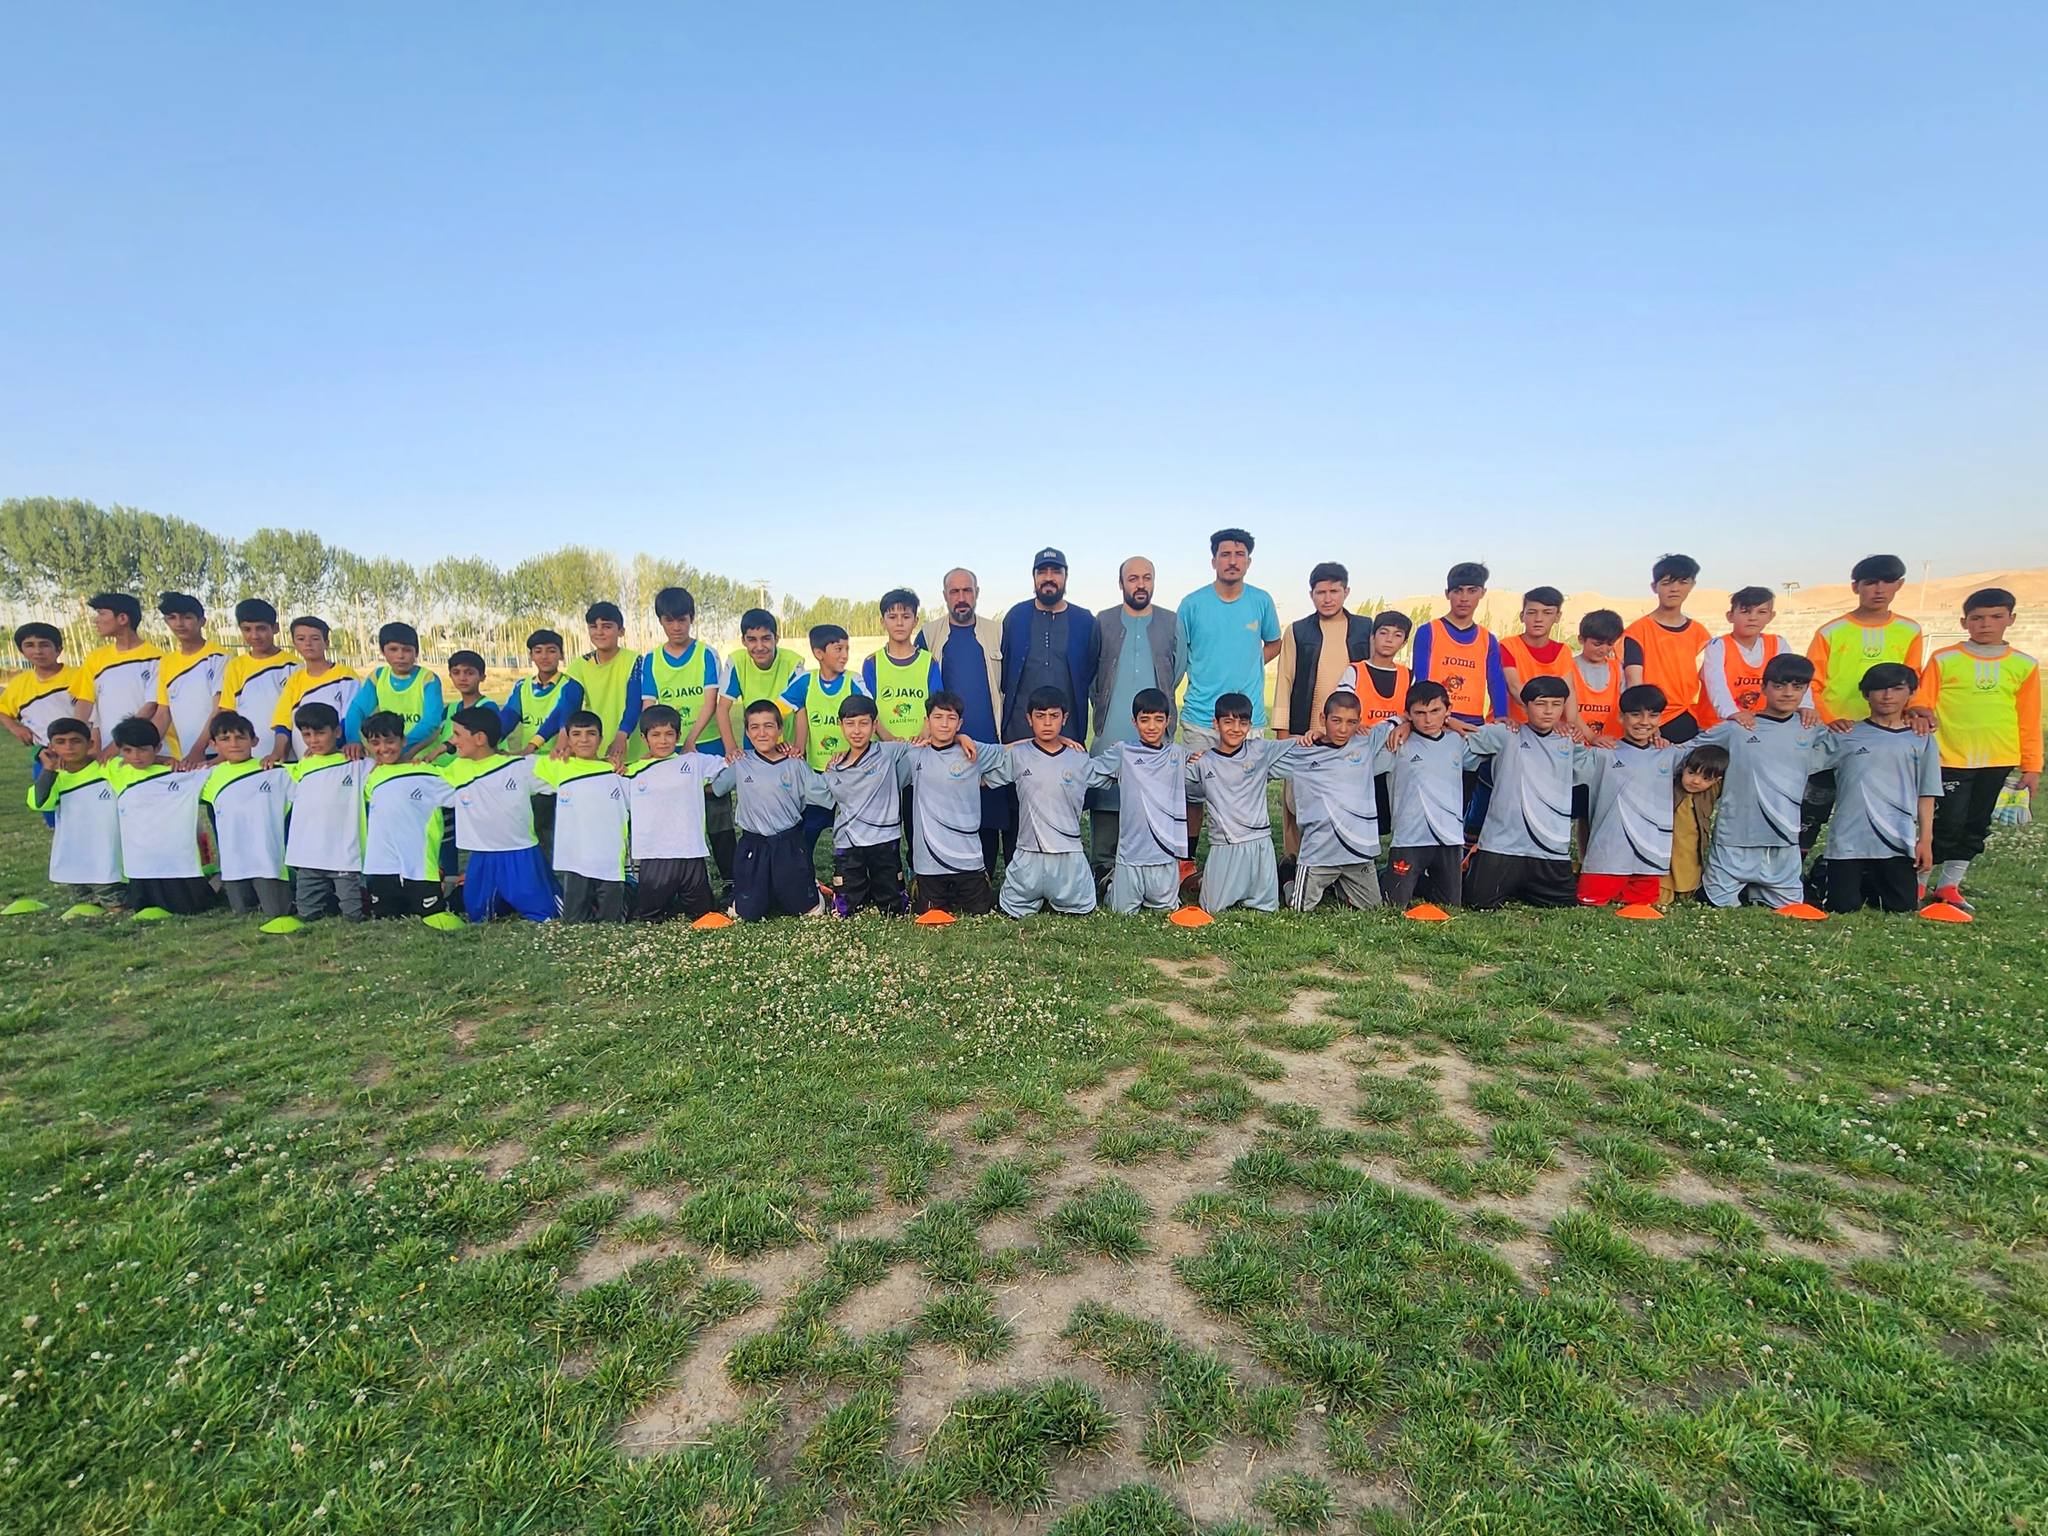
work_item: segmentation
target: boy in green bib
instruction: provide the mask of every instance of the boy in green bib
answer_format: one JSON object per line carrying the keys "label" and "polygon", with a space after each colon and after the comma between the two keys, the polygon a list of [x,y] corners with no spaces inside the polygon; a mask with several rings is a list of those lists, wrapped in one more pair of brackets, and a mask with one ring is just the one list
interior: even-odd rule
{"label": "boy in green bib", "polygon": [[806,669],[803,660],[795,651],[779,646],[779,629],[774,615],[765,608],[748,609],[741,617],[742,650],[726,657],[718,700],[718,727],[728,761],[736,762],[744,755],[743,726],[735,726],[735,717],[744,718],[748,706],[760,700],[775,704],[782,719],[783,741],[793,740],[793,724],[781,698],[794,679]]}
{"label": "boy in green bib", "polygon": [[[811,627],[809,641],[817,672],[797,675],[780,699],[794,721],[796,746],[810,768],[822,773],[832,759],[847,750],[848,743],[839,714],[846,699],[864,694],[860,682],[847,670],[850,644],[846,630],[839,625],[823,624]],[[806,858],[814,858],[816,842],[835,820],[832,806],[806,805],[803,815],[802,830]]]}
{"label": "boy in green bib", "polygon": [[[617,767],[625,763],[632,733],[637,728],[641,699],[632,685],[638,669],[639,653],[622,648],[623,614],[615,602],[599,601],[588,606],[585,619],[592,649],[567,664],[557,703],[533,738],[535,744],[553,743],[571,715],[583,709],[598,715],[608,747],[604,755]],[[567,756],[565,745],[554,755]]]}
{"label": "boy in green bib", "polygon": [[878,731],[883,738],[915,743],[923,736],[929,697],[944,687],[937,659],[918,643],[918,596],[908,588],[892,589],[879,600],[886,638],[884,648],[865,659],[860,675],[864,692],[878,703]]}
{"label": "boy in green bib", "polygon": [[418,666],[419,638],[415,627],[400,621],[383,624],[378,633],[378,644],[386,664],[373,669],[349,705],[342,735],[349,758],[361,757],[361,726],[371,713],[386,711],[397,715],[405,725],[403,761],[429,756],[439,737],[444,716],[440,679]]}

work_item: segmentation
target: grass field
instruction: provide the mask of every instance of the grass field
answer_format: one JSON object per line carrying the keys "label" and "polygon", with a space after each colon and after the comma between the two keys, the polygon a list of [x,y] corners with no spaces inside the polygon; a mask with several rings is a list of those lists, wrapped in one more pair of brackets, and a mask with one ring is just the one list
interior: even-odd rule
{"label": "grass field", "polygon": [[[1228,919],[1198,932],[1140,920],[772,923],[752,930],[349,927],[269,941],[225,916],[150,927],[13,918],[0,932],[0,1190],[7,1246],[0,1380],[0,1532],[1058,1532],[2016,1532],[2048,1526],[2048,997],[2041,902],[2048,848],[2039,828],[1998,839],[1969,928],[1873,916],[1804,926],[1757,914],[1466,916],[1438,928],[1384,914]],[[0,804],[0,877],[10,894],[39,885],[44,837],[12,792]]]}

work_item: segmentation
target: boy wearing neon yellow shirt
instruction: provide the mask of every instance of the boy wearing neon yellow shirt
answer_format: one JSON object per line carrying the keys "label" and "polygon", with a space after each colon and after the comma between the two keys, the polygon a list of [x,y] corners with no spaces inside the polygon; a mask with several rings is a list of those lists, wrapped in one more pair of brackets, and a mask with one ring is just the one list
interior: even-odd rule
{"label": "boy wearing neon yellow shirt", "polygon": [[518,753],[529,751],[536,735],[558,701],[565,679],[562,669],[565,649],[562,636],[554,629],[544,628],[530,632],[525,641],[535,676],[516,682],[500,712],[508,751]]}
{"label": "boy wearing neon yellow shirt", "polygon": [[[728,761],[736,762],[745,754],[744,719],[748,705],[764,700],[775,704],[782,721],[783,741],[793,740],[793,724],[781,698],[796,677],[805,672],[805,664],[798,652],[779,646],[779,627],[773,614],[763,607],[746,610],[741,619],[742,650],[726,657],[717,700],[718,728]],[[742,718],[736,726],[734,714]]]}
{"label": "boy wearing neon yellow shirt", "polygon": [[929,650],[917,645],[918,597],[911,589],[899,588],[886,593],[879,601],[886,638],[883,648],[865,659],[860,674],[863,691],[877,702],[879,738],[914,742],[923,737],[929,698],[944,688],[940,665]]}
{"label": "boy wearing neon yellow shirt", "polygon": [[[1918,673],[1922,666],[1922,630],[1916,622],[1893,613],[1891,605],[1905,584],[1906,564],[1894,554],[1865,556],[1852,567],[1851,585],[1857,601],[1854,610],[1816,630],[1806,656],[1814,667],[1812,695],[1814,710],[1832,732],[1845,733],[1870,714],[1860,685],[1865,672],[1883,662],[1902,663]],[[1832,812],[1835,788],[1833,770],[1823,770],[1810,779],[1802,806],[1799,845],[1802,855],[1810,851]],[[1915,726],[1924,732],[1924,721]]]}
{"label": "boy wearing neon yellow shirt", "polygon": [[413,625],[393,621],[380,627],[377,640],[386,664],[372,670],[350,704],[344,722],[344,738],[350,758],[361,758],[361,726],[370,714],[381,711],[397,714],[406,724],[404,761],[429,757],[440,733],[444,716],[443,697],[439,678],[418,666],[419,636]]}
{"label": "boy wearing neon yellow shirt", "polygon": [[1971,861],[1982,851],[2001,789],[2016,766],[2022,788],[2032,797],[2037,793],[2043,762],[2040,674],[2036,659],[2007,645],[2004,637],[2015,616],[2016,598],[2006,589],[1986,587],[1965,598],[1963,619],[1967,640],[1937,650],[1921,672],[1912,712],[1933,722],[1940,753],[1942,790],[1933,822],[1934,895],[1968,911],[1960,886]]}
{"label": "boy wearing neon yellow shirt", "polygon": [[188,770],[205,765],[213,755],[209,726],[217,710],[227,659],[225,650],[206,639],[204,606],[198,598],[176,591],[161,594],[158,608],[173,639],[175,647],[160,660],[157,679],[158,720],[165,726],[166,750],[178,769]]}
{"label": "boy wearing neon yellow shirt", "polygon": [[[796,747],[813,770],[823,773],[831,760],[847,750],[849,744],[840,722],[840,710],[846,699],[863,694],[860,681],[847,670],[850,640],[843,626],[828,624],[813,626],[808,636],[817,672],[797,675],[780,698],[794,719]],[[812,858],[818,838],[834,824],[834,807],[812,804],[804,808],[802,828],[806,858]]]}
{"label": "boy wearing neon yellow shirt", "polygon": [[[568,663],[558,701],[527,748],[555,742],[571,714],[585,710],[598,715],[608,746],[604,754],[616,769],[626,761],[632,734],[636,729],[642,701],[634,684],[638,674],[639,653],[622,648],[623,614],[616,603],[600,600],[587,607],[585,621],[592,649]],[[567,755],[564,747],[556,756]]]}

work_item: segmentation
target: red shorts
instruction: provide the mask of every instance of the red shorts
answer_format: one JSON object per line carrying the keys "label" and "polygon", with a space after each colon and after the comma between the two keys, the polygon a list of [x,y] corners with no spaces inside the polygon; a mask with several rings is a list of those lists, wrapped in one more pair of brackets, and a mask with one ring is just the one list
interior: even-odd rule
{"label": "red shorts", "polygon": [[1626,876],[1622,875],[1581,873],[1577,882],[1577,897],[1580,904],[1590,906],[1606,906],[1618,900],[1624,904],[1656,904],[1660,897],[1660,877],[1655,875]]}

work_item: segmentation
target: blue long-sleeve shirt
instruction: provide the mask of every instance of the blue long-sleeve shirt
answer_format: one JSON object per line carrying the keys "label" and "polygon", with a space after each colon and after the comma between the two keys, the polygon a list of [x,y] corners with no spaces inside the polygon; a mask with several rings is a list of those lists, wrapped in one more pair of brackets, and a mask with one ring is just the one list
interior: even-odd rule
{"label": "blue long-sleeve shirt", "polygon": [[[404,752],[408,754],[435,737],[441,729],[445,715],[439,678],[433,673],[416,670],[414,675],[422,689],[422,710],[418,719],[404,737]],[[375,684],[376,675],[374,671],[357,691],[343,722],[343,741],[350,743],[360,743],[362,723],[382,707]]]}
{"label": "blue long-sleeve shirt", "polygon": [[[1505,719],[1509,713],[1507,681],[1498,638],[1487,634],[1485,665],[1486,690],[1489,705],[1488,718]],[[1414,630],[1411,673],[1415,680],[1433,679],[1431,664],[1433,630],[1431,624],[1423,623]],[[1462,642],[1469,643],[1481,627],[1476,624],[1460,627],[1443,618],[1444,628]],[[1478,716],[1468,711],[1453,711],[1459,719],[1476,724],[1485,723]]]}
{"label": "blue long-sleeve shirt", "polygon": [[[537,741],[549,741],[565,726],[569,716],[583,708],[584,691],[581,684],[573,678],[565,678],[560,686],[559,700],[532,738]],[[630,737],[636,729],[642,706],[641,691],[637,678],[630,678],[618,731]]]}

